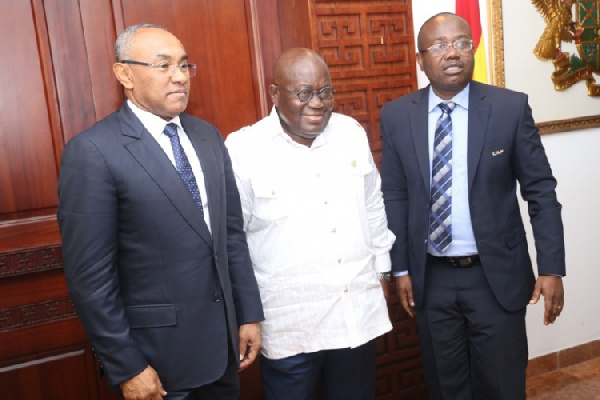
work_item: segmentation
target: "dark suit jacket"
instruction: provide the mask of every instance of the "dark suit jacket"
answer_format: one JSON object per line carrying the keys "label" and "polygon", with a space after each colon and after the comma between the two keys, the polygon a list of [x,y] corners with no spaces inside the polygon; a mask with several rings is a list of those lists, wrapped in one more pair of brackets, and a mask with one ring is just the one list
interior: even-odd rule
{"label": "dark suit jacket", "polygon": [[181,114],[181,122],[197,153],[205,176],[211,222],[212,238],[189,191],[164,151],[125,103],[121,109],[70,140],[64,151],[60,168],[58,218],[62,234],[64,266],[69,292],[82,323],[112,385],[116,385],[140,372],[149,364],[157,371],[166,390],[193,388],[218,379],[223,373],[228,361],[228,346],[239,355],[238,325],[263,320],[262,307],[247,248],[239,197],[229,157],[220,134],[214,126],[189,115]]}
{"label": "dark suit jacket", "polygon": [[[536,247],[539,274],[565,275],[564,245],[561,206],[556,199],[555,190],[556,184],[533,119],[526,95],[472,81],[470,87],[468,121],[468,179],[469,205],[476,244],[485,274],[498,301],[508,311],[523,309],[530,299],[535,281],[516,192],[518,180],[522,197],[527,201]],[[430,208],[430,169],[428,135],[428,87],[385,104],[381,114],[381,127],[383,138],[383,154],[381,167],[382,187],[389,225],[397,238],[391,253],[394,271],[409,270],[413,283],[413,290],[417,308],[423,303]]]}

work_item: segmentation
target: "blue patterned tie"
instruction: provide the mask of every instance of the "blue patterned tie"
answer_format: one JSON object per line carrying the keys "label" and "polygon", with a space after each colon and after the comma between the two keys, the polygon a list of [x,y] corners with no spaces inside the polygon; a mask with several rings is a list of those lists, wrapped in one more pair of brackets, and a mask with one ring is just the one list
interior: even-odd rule
{"label": "blue patterned tie", "polygon": [[170,123],[165,126],[164,133],[169,137],[172,147],[176,163],[176,167],[179,174],[191,193],[193,198],[200,210],[202,216],[204,219],[204,213],[199,190],[196,179],[193,173],[191,166],[182,146],[181,145],[177,131],[177,125],[173,123]]}
{"label": "blue patterned tie", "polygon": [[443,253],[450,245],[452,241],[451,210],[452,182],[452,123],[450,114],[455,107],[455,103],[451,102],[443,102],[438,105],[443,112],[436,124],[433,153],[432,168],[431,193],[430,242],[434,249],[439,253]]}

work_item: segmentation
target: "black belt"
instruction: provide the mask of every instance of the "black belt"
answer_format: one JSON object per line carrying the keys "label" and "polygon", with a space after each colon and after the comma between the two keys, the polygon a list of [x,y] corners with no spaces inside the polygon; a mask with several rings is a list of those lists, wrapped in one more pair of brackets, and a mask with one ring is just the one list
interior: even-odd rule
{"label": "black belt", "polygon": [[427,254],[427,262],[429,263],[448,264],[456,268],[468,268],[474,265],[480,264],[480,259],[479,255],[462,256],[454,257],[440,257]]}

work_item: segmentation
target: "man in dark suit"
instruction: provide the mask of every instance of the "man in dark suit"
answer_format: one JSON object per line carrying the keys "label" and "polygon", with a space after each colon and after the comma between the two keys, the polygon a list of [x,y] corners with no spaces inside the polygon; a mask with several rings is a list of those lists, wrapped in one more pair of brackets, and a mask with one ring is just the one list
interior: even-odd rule
{"label": "man in dark suit", "polygon": [[[564,298],[561,277],[565,275],[564,239],[560,205],[555,194],[556,184],[524,94],[471,81],[474,64],[471,30],[465,20],[451,13],[441,13],[426,21],[419,32],[417,62],[432,83],[428,87],[388,103],[382,109],[381,124],[383,137],[382,186],[389,224],[397,239],[391,253],[397,293],[406,312],[417,319],[428,392],[431,399],[501,399],[512,400],[525,399],[525,373],[528,357],[525,323],[526,305],[536,303],[543,294],[545,307],[544,324],[553,323],[562,310]],[[527,202],[537,251],[538,279],[534,276],[516,192],[518,181],[523,199]]]}
{"label": "man in dark suit", "polygon": [[178,39],[160,25],[129,26],[117,39],[115,75],[124,88],[127,101],[120,109],[68,142],[61,161],[58,216],[63,242],[64,267],[70,295],[109,383],[120,388],[125,399],[237,399],[239,391],[238,367],[244,369],[255,359],[260,346],[259,322],[263,319],[262,306],[246,243],[239,197],[228,154],[219,131],[207,122],[183,113],[187,105],[191,78],[196,70]]}

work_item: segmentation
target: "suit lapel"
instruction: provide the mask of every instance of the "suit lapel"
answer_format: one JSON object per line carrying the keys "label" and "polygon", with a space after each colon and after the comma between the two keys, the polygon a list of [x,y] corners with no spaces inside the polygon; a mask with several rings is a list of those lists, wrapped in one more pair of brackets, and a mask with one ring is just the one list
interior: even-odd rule
{"label": "suit lapel", "polygon": [[212,248],[212,240],[211,235],[189,191],[166,154],[126,104],[121,109],[120,115],[122,134],[135,139],[124,145],[133,157],[149,175],[163,192],[176,209],[205,242]]}
{"label": "suit lapel", "polygon": [[208,197],[207,201],[211,224],[211,229],[213,240],[219,237],[218,226],[219,216],[221,212],[219,199],[220,187],[220,175],[216,169],[218,162],[215,156],[215,150],[205,138],[202,132],[206,128],[201,129],[194,119],[185,114],[181,114],[180,119],[185,130],[193,146],[200,161],[204,176],[204,180]]}
{"label": "suit lapel", "polygon": [[410,125],[409,130],[411,132],[416,154],[424,185],[430,191],[430,163],[428,137],[428,100],[429,86],[418,91],[416,97],[413,101],[414,110],[409,110]]}
{"label": "suit lapel", "polygon": [[490,105],[485,99],[485,94],[483,90],[484,86],[475,82],[471,82],[469,93],[468,133],[468,187],[471,188],[473,180],[477,170],[481,156],[486,136],[488,132],[488,124],[490,109]]}

